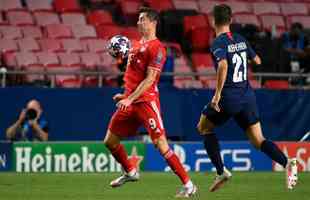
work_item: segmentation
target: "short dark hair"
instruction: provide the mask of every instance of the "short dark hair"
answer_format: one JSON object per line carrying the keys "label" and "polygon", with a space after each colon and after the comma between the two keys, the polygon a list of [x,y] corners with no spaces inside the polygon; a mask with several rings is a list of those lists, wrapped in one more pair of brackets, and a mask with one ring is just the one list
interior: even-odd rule
{"label": "short dark hair", "polygon": [[225,25],[230,24],[232,16],[232,12],[230,7],[228,5],[224,4],[222,4],[214,6],[213,11],[213,15],[215,23],[215,25]]}
{"label": "short dark hair", "polygon": [[159,20],[159,13],[155,10],[151,8],[147,7],[142,7],[139,9],[139,13],[146,13],[146,15],[151,21],[155,21],[158,22]]}

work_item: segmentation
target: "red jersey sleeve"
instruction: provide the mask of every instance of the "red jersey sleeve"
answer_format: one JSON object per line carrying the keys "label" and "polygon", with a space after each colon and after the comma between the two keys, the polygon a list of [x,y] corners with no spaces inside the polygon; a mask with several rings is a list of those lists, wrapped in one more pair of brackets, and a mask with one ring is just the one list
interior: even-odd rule
{"label": "red jersey sleeve", "polygon": [[164,47],[161,43],[156,43],[150,47],[149,52],[149,63],[148,68],[151,68],[156,70],[161,71],[166,60],[166,51]]}

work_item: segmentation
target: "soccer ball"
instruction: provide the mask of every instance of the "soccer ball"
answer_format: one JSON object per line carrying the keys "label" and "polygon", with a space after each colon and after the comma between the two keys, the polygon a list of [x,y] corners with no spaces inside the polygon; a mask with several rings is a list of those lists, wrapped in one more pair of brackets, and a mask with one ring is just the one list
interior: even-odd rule
{"label": "soccer ball", "polygon": [[115,35],[117,36],[113,36],[110,40],[107,49],[108,47],[108,51],[111,56],[117,58],[115,57],[119,57],[126,58],[128,55],[130,47],[131,49],[131,44],[129,39],[127,37],[120,35]]}

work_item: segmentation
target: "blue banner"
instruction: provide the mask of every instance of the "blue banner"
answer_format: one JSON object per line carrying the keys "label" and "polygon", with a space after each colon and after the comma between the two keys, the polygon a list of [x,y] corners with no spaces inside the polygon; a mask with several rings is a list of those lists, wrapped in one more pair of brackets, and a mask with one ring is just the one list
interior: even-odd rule
{"label": "blue banner", "polygon": [[1,142],[0,143],[0,171],[10,171],[11,169],[11,162],[12,162],[11,158],[12,152],[12,145],[11,143]]}
{"label": "blue banner", "polygon": [[[222,142],[221,145],[221,155],[224,161],[225,166],[233,171],[270,171],[272,168],[272,161],[266,156],[261,152],[256,150],[252,145],[247,142]],[[215,171],[215,169],[206,153],[206,152],[202,143],[172,143],[171,147],[179,158],[181,162],[187,171]],[[167,165],[165,161],[159,153],[151,143],[146,146],[146,159],[147,161],[145,167],[145,171],[169,171],[170,169]]]}

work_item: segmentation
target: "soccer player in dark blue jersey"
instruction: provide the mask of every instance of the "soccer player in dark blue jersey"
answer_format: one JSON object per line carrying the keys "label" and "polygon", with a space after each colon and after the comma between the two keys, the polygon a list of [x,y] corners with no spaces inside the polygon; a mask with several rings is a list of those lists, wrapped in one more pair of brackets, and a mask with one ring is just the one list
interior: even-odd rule
{"label": "soccer player in dark blue jersey", "polygon": [[209,189],[211,191],[215,191],[221,187],[224,183],[230,179],[232,175],[224,166],[220,153],[219,141],[214,133],[214,128],[221,125],[232,117],[237,123],[246,133],[250,141],[255,147],[263,152],[273,160],[283,166],[286,170],[287,187],[291,189],[297,184],[297,163],[296,159],[288,159],[273,142],[265,139],[262,133],[259,116],[256,104],[256,97],[248,81],[247,74],[247,70],[248,60],[258,65],[261,64],[261,59],[254,51],[246,40],[240,35],[232,33],[230,31],[231,18],[232,14],[230,7],[224,4],[214,6],[213,13],[213,23],[216,33],[216,37],[211,47],[211,51],[217,72],[217,83],[215,93],[211,101],[203,110],[197,127],[200,134],[204,136],[204,145],[210,159],[217,171],[217,175],[213,183]]}

